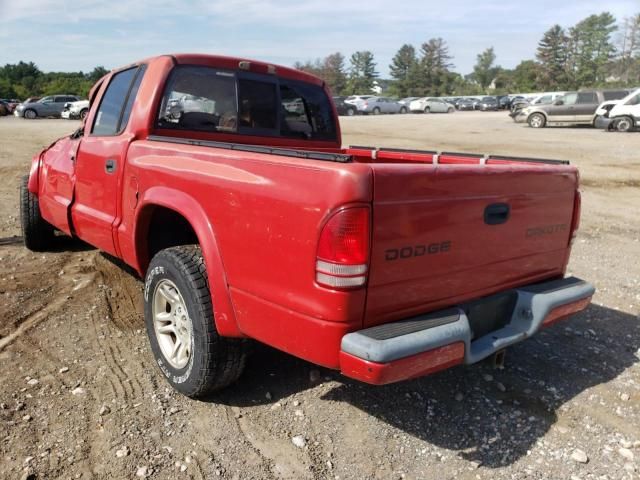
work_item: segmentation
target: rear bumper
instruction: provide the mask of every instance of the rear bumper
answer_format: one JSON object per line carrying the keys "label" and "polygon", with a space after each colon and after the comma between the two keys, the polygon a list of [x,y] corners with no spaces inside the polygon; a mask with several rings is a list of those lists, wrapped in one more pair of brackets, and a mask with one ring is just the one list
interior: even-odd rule
{"label": "rear bumper", "polygon": [[[528,338],[543,328],[587,307],[595,290],[592,285],[574,277],[530,285],[503,293],[514,297],[514,304],[499,328],[476,338],[472,327],[475,310],[496,301],[491,297],[438,312],[392,323],[377,326],[345,335],[341,340],[340,369],[344,375],[370,384],[385,384],[418,377],[460,364],[473,364],[509,346]],[[481,315],[487,315],[485,309]]]}

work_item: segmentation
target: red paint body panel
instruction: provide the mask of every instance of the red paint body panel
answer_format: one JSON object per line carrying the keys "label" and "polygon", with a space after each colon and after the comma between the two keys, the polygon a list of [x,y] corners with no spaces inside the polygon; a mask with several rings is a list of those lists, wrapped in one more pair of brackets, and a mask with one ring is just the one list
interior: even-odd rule
{"label": "red paint body panel", "polygon": [[444,346],[387,363],[373,362],[359,358],[342,351],[340,353],[340,371],[346,376],[368,383],[376,385],[382,385],[419,377],[434,373],[463,363],[465,348],[463,341]]}
{"label": "red paint body panel", "polygon": [[[201,246],[208,272],[218,331],[225,336],[248,336],[329,368],[349,368],[356,377],[382,383],[430,372],[425,356],[393,366],[358,366],[339,352],[343,334],[373,325],[440,308],[521,285],[563,275],[568,257],[578,178],[574,167],[451,155],[363,148],[341,149],[339,126],[336,141],[307,141],[288,138],[249,136],[218,132],[182,132],[154,128],[167,79],[175,65],[204,65],[237,71],[240,61],[249,61],[249,71],[323,85],[322,80],[302,72],[245,59],[216,56],[179,54],[149,58],[133,65],[147,65],[125,130],[117,136],[99,137],[90,135],[97,108],[116,70],[103,77],[92,91],[92,106],[81,139],[63,138],[33,160],[29,189],[39,196],[43,217],[58,228],[119,257],[143,276],[149,263],[149,226],[155,208],[169,208],[188,220]],[[316,253],[321,229],[331,215],[347,206],[366,206],[371,212],[371,248],[365,288],[333,289],[316,284]],[[180,138],[281,147],[353,155],[353,162],[344,163],[171,142]],[[448,251],[391,262],[385,260],[386,250],[449,241]],[[507,224],[488,226],[483,222],[484,207],[493,203],[509,203],[512,212]],[[527,228],[567,223],[566,230],[527,238]],[[111,159],[117,163],[114,173],[105,172],[105,161]],[[164,141],[148,138],[152,135],[169,137]]]}

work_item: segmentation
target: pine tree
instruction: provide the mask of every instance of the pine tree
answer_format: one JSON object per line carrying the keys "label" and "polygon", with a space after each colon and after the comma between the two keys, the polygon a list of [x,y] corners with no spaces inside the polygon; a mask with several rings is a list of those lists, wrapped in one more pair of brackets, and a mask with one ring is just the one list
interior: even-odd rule
{"label": "pine tree", "polygon": [[347,85],[348,94],[365,94],[370,93],[374,84],[374,80],[379,76],[375,69],[376,65],[373,55],[370,51],[358,51],[353,54],[350,59],[349,79]]}
{"label": "pine tree", "polygon": [[543,37],[538,44],[536,57],[540,63],[538,78],[538,84],[541,89],[546,90],[561,90],[567,88],[567,64],[568,54],[567,45],[568,39],[563,28],[556,24],[544,33]]}
{"label": "pine tree", "polygon": [[598,15],[591,15],[570,29],[570,71],[574,87],[593,86],[599,83],[604,83],[608,74],[608,65],[614,56],[615,48],[610,37],[617,28],[614,17],[608,12],[604,12]]}
{"label": "pine tree", "polygon": [[340,52],[336,52],[327,56],[322,63],[322,77],[325,81],[334,95],[340,95],[346,90],[347,79],[345,71],[345,58]]}
{"label": "pine tree", "polygon": [[496,58],[493,47],[491,47],[477,55],[477,62],[474,67],[473,78],[480,86],[484,92],[490,84],[491,84],[500,68],[500,67],[493,66]]}
{"label": "pine tree", "polygon": [[392,87],[394,94],[401,98],[406,97],[410,95],[411,81],[410,77],[414,71],[414,67],[416,64],[416,54],[415,49],[412,45],[404,44],[398,51],[392,60],[392,62],[389,67],[391,76],[395,79]]}

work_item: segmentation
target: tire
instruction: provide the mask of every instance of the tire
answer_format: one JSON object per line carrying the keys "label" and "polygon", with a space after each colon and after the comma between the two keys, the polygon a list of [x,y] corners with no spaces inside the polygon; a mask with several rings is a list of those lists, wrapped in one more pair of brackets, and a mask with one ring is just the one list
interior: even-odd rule
{"label": "tire", "polygon": [[88,114],[88,109],[84,109],[82,110],[81,111],[79,117],[82,120],[84,120]]}
{"label": "tire", "polygon": [[379,115],[381,112],[380,108],[376,107],[372,110],[372,113],[375,115]]}
{"label": "tire", "polygon": [[349,116],[353,116],[356,115],[356,110],[353,108],[348,108],[346,113],[348,117]]}
{"label": "tire", "polygon": [[452,107],[450,107],[447,111],[447,113],[453,113],[455,109]]}
{"label": "tire", "polygon": [[402,114],[406,114],[407,112],[407,108],[405,107],[401,107],[400,112],[398,113]]}
{"label": "tire", "polygon": [[624,116],[614,120],[614,130],[621,132],[629,132],[633,129],[634,125],[633,119],[627,116]]}
{"label": "tire", "polygon": [[28,109],[23,112],[23,117],[27,119],[34,119],[38,116],[36,111],[32,109]]}
{"label": "tire", "polygon": [[[207,273],[200,247],[195,244],[164,249],[154,256],[149,266],[145,281],[144,298],[145,321],[152,352],[161,371],[173,388],[190,398],[204,397],[231,384],[239,378],[245,367],[248,345],[247,340],[221,337],[216,331]],[[171,356],[172,349],[176,354]]]}
{"label": "tire", "polygon": [[430,107],[425,107],[424,112],[426,114],[430,113]]}
{"label": "tire", "polygon": [[40,213],[38,197],[32,194],[28,189],[28,176],[23,176],[20,186],[20,213],[22,234],[25,247],[30,250],[40,252],[45,250],[50,247],[54,237],[54,228],[47,222],[42,217]]}
{"label": "tire", "polygon": [[528,117],[527,122],[531,128],[541,128],[545,127],[546,123],[546,119],[544,115],[540,113],[533,113]]}

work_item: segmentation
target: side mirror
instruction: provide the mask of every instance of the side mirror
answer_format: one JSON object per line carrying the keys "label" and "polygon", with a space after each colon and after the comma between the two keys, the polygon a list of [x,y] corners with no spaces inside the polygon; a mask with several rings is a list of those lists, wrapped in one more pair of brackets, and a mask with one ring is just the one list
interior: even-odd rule
{"label": "side mirror", "polygon": [[563,105],[564,103],[565,102],[561,99],[558,99],[554,101],[554,105]]}

